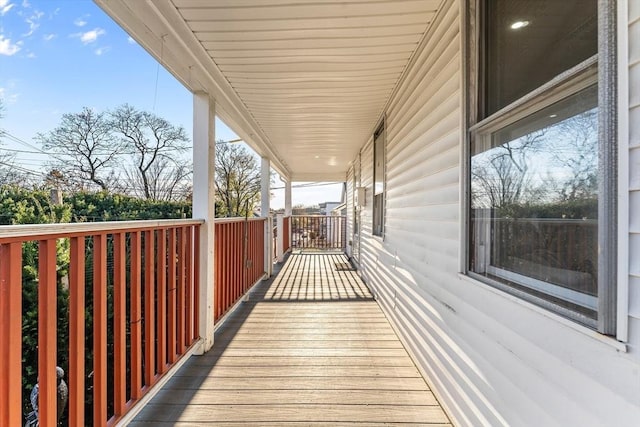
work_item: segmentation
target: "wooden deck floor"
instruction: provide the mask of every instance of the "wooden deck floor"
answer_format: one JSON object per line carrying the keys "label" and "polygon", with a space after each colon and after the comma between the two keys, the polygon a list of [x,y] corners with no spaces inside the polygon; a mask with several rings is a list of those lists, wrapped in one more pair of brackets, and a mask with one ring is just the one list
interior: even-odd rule
{"label": "wooden deck floor", "polygon": [[413,425],[450,426],[449,421],[366,287],[349,265],[344,254],[292,254],[275,279],[259,286],[237,312],[230,317],[216,333],[214,348],[204,356],[192,357],[130,425],[134,426],[255,425],[264,426],[363,425]]}

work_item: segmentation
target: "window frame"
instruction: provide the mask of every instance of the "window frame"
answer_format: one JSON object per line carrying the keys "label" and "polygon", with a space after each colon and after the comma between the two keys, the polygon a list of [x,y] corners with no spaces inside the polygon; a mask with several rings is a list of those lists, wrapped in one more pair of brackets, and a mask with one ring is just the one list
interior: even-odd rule
{"label": "window frame", "polygon": [[[498,289],[590,327],[603,334],[616,335],[617,305],[617,154],[617,88],[616,1],[598,0],[598,51],[595,55],[561,74],[487,117],[480,119],[483,112],[486,85],[483,81],[482,72],[486,52],[482,31],[484,13],[482,0],[466,0],[463,15],[463,84],[466,89],[463,93],[463,124],[465,129],[462,147],[462,205],[463,217],[461,239],[463,249],[460,262],[462,273]],[[602,250],[598,258],[598,276],[597,321],[573,311],[470,270],[471,238],[471,143],[476,137],[507,126],[595,83],[598,87],[598,168],[599,172],[598,197],[598,245]]]}
{"label": "window frame", "polygon": [[[384,239],[385,230],[386,192],[386,139],[386,120],[383,118],[376,128],[373,134],[372,151],[373,149],[373,167],[372,200],[372,235]],[[377,158],[376,141],[378,136],[381,136],[380,141],[382,145],[381,153],[382,151],[382,191],[376,194],[376,177],[377,173],[376,164]],[[377,196],[381,196],[381,203],[377,209],[375,201]],[[380,230],[377,230],[376,227],[378,216],[380,216]]]}

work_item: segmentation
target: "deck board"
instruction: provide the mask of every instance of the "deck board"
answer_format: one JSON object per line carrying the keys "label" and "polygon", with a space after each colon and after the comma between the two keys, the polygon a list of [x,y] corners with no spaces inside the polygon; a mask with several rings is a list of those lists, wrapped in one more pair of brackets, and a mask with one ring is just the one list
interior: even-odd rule
{"label": "deck board", "polygon": [[273,281],[262,283],[216,333],[214,348],[205,355],[191,358],[138,415],[130,426],[260,425],[315,426],[325,425],[340,426],[412,425],[451,426],[447,417],[366,287],[355,272],[343,269],[347,260],[343,254],[292,254]]}

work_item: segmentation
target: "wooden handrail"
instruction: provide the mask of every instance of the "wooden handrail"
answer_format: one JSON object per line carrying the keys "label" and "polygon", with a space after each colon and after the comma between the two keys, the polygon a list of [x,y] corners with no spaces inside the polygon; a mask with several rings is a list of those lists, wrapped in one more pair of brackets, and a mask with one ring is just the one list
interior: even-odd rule
{"label": "wooden handrail", "polygon": [[178,226],[192,226],[204,224],[204,219],[188,219],[176,220],[171,219],[167,220],[116,221],[76,223],[37,224],[17,225],[0,225],[0,242],[37,240],[42,237],[58,238],[71,237],[78,235],[88,235],[95,233],[116,231],[123,231],[146,230],[164,228],[170,228]]}

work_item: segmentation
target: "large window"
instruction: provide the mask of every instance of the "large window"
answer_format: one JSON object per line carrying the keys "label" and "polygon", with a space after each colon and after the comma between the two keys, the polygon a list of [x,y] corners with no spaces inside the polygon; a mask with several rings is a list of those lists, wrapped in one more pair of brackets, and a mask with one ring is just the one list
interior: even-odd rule
{"label": "large window", "polygon": [[385,145],[384,124],[381,124],[374,134],[374,188],[373,211],[373,234],[377,236],[383,236],[384,227],[385,191]]}
{"label": "large window", "polygon": [[469,156],[469,273],[498,287],[592,327],[611,333],[611,324],[604,325],[602,298],[611,299],[613,285],[599,273],[604,257],[597,249],[603,235],[601,211],[612,199],[602,192],[604,182],[616,174],[603,173],[602,146],[614,144],[600,128],[602,110],[609,107],[601,104],[598,88],[604,77],[598,73],[598,13],[596,0],[491,0],[480,11],[479,51],[475,75],[478,89],[471,126]]}

